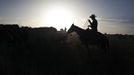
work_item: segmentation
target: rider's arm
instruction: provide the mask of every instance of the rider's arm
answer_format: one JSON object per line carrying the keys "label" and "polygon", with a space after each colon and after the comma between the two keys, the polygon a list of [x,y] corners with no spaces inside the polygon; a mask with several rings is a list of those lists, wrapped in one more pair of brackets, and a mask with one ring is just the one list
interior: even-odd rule
{"label": "rider's arm", "polygon": [[88,18],[88,22],[90,23],[91,26],[92,24],[92,23]]}

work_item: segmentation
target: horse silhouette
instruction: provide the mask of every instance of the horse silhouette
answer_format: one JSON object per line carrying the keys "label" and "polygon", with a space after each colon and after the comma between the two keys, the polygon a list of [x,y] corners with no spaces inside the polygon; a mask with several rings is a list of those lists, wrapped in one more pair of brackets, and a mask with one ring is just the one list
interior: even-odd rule
{"label": "horse silhouette", "polygon": [[[73,24],[72,25],[68,31],[67,33],[70,34],[68,33],[76,32],[79,36],[79,38],[82,44],[83,44],[88,48],[89,45],[95,45],[100,49],[107,50],[109,47],[109,41],[107,37],[101,33],[99,32],[95,32],[91,30],[85,30]],[[106,53],[108,52],[106,51],[105,51]]]}

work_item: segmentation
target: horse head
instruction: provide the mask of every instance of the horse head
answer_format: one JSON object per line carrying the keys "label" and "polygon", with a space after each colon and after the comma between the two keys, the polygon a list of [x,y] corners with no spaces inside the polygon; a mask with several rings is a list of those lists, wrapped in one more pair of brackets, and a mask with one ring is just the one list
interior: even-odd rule
{"label": "horse head", "polygon": [[69,34],[73,32],[74,32],[75,26],[73,23],[67,32]]}

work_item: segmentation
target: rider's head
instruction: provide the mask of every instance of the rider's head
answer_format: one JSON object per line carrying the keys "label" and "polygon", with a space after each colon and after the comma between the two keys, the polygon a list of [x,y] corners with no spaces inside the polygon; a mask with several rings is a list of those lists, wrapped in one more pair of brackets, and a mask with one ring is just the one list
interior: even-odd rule
{"label": "rider's head", "polygon": [[95,19],[96,15],[95,17],[95,14],[92,14],[90,17],[91,19]]}

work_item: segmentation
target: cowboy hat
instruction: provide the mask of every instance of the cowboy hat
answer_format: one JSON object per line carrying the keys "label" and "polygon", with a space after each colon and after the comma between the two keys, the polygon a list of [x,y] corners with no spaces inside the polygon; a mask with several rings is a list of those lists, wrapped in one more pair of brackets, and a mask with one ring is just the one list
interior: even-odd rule
{"label": "cowboy hat", "polygon": [[89,17],[91,18],[95,18],[96,16],[97,15],[93,14]]}

